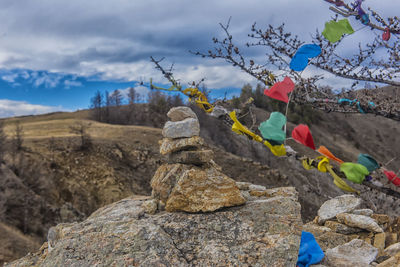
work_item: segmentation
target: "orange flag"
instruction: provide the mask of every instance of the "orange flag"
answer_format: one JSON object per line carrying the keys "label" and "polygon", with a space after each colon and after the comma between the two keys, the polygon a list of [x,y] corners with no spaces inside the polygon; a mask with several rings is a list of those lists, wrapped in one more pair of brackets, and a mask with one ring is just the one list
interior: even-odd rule
{"label": "orange flag", "polygon": [[345,162],[336,157],[324,146],[320,146],[317,151],[321,154],[339,163],[340,164],[344,163]]}

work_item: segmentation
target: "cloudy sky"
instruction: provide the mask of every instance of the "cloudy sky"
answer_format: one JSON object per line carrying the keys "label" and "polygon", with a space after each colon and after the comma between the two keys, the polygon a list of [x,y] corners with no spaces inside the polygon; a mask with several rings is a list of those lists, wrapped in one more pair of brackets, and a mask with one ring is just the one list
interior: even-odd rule
{"label": "cloudy sky", "polygon": [[[149,60],[150,55],[156,58],[165,57],[165,66],[174,63],[175,69],[174,74],[183,84],[206,77],[206,87],[213,90],[214,96],[222,96],[226,91],[228,95],[237,93],[239,88],[245,83],[256,83],[251,77],[233,68],[223,61],[206,59],[192,55],[188,51],[206,51],[213,47],[211,38],[223,35],[218,23],[224,23],[231,17],[231,31],[237,43],[245,43],[251,26],[255,21],[261,27],[271,24],[276,26],[284,22],[289,30],[297,34],[307,41],[316,29],[323,30],[325,22],[331,19],[332,14],[327,3],[321,0],[282,0],[278,1],[258,0],[207,0],[199,1],[177,0],[64,0],[0,0],[0,117],[48,112],[59,110],[74,110],[88,107],[90,98],[97,89],[101,91],[127,88],[132,85],[145,95],[147,89],[139,85],[140,81],[147,81],[151,78],[159,84],[168,84]],[[373,7],[386,17],[397,15],[394,11],[400,11],[400,1],[386,0],[366,0],[363,5]],[[347,52],[354,48],[355,44],[374,37],[369,29],[364,29],[351,36],[353,39],[342,45],[342,51]],[[348,86],[350,82],[336,79],[326,75],[326,82],[336,88]],[[263,60],[263,51],[248,51],[257,60]],[[363,27],[356,21],[351,21],[355,30]],[[311,74],[315,71],[310,68],[304,74]]]}

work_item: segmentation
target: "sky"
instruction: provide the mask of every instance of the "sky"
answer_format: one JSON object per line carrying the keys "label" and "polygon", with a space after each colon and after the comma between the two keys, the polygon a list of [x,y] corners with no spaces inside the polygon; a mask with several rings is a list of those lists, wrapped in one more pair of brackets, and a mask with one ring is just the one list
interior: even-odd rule
{"label": "sky", "polygon": [[[279,1],[263,0],[207,0],[199,1],[177,0],[67,0],[0,0],[0,117],[5,117],[45,113],[56,111],[71,111],[88,108],[90,101],[96,90],[102,91],[125,90],[132,86],[145,97],[149,89],[139,83],[147,83],[151,77],[157,85],[170,86],[150,61],[150,55],[158,59],[165,57],[162,63],[166,68],[174,63],[174,76],[184,84],[206,78],[205,85],[211,91],[214,98],[237,95],[244,83],[257,84],[252,77],[231,66],[222,60],[204,58],[191,54],[188,50],[206,52],[213,47],[212,38],[224,36],[219,23],[226,23],[231,16],[230,30],[236,43],[244,44],[249,40],[247,36],[254,21],[261,27],[266,27],[270,24],[277,26],[284,22],[288,30],[302,37],[304,41],[310,40],[310,36],[316,29],[323,30],[325,22],[329,21],[333,14],[329,9],[329,4],[321,0],[283,0]],[[362,5],[372,7],[386,17],[398,15],[396,11],[400,10],[400,1],[386,0],[366,0]],[[357,48],[356,44],[375,37],[368,28],[359,31],[343,43],[340,51],[346,54]],[[325,83],[335,88],[350,87],[351,81],[338,79],[330,75],[325,75]],[[265,52],[259,49],[244,51],[258,62],[265,62]],[[312,75],[319,72],[309,66],[302,75]],[[354,29],[362,28],[358,21],[351,21]]]}

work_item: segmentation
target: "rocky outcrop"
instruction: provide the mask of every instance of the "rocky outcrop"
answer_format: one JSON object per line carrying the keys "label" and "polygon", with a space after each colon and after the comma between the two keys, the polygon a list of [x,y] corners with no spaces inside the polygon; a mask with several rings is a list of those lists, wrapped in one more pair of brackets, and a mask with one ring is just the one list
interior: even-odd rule
{"label": "rocky outcrop", "polygon": [[[381,267],[396,266],[399,262],[400,256],[400,245],[398,237],[400,233],[400,218],[394,219],[384,214],[377,214],[369,209],[353,209],[363,205],[361,200],[354,196],[345,195],[325,202],[317,213],[326,216],[322,220],[318,216],[311,222],[304,225],[303,230],[313,233],[319,245],[320,245],[326,256],[321,264],[328,267],[349,266],[383,266]],[[347,213],[337,213],[341,210],[347,210]],[[344,207],[338,207],[338,203],[343,203]],[[359,259],[366,259],[366,263]],[[335,214],[334,218],[331,214]],[[330,211],[328,207],[332,208]]]}
{"label": "rocky outcrop", "polygon": [[[271,197],[260,197],[250,196],[245,205],[208,213],[160,212],[153,215],[147,213],[145,209],[150,197],[130,197],[102,208],[95,212],[86,220],[80,223],[61,224],[51,229],[48,242],[50,249],[45,246],[38,252],[11,263],[5,266],[196,266],[295,266],[299,247],[302,223],[300,213],[300,206],[297,200],[297,193],[294,188],[280,188],[272,190],[265,189],[265,195],[275,195]],[[242,194],[249,195],[249,189],[243,189]]]}
{"label": "rocky outcrop", "polygon": [[[198,212],[210,212],[225,207],[237,206],[245,203],[245,199],[241,194],[239,188],[234,180],[223,174],[220,167],[212,160],[213,152],[205,147],[203,139],[198,136],[200,130],[194,126],[199,124],[197,118],[191,109],[186,107],[178,107],[170,110],[167,115],[174,121],[168,121],[165,125],[163,131],[164,138],[160,143],[160,153],[167,156],[167,163],[159,167],[151,181],[152,193],[152,197],[159,201],[159,209],[164,209],[171,212],[175,211]],[[182,134],[183,130],[181,125],[185,125],[185,134]]]}

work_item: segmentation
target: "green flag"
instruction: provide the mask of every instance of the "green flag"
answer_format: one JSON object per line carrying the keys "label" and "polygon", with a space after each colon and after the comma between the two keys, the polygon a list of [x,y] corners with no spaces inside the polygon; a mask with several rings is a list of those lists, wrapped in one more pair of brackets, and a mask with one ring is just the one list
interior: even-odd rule
{"label": "green flag", "polygon": [[367,154],[359,154],[357,163],[361,164],[367,168],[369,172],[371,172],[379,168],[381,168],[380,167],[377,161],[371,156]]}
{"label": "green flag", "polygon": [[286,123],[286,118],[282,113],[278,112],[272,112],[269,119],[265,121],[260,124],[259,129],[263,137],[268,140],[272,140],[280,144],[282,144],[287,136],[283,130],[283,127]]}
{"label": "green flag", "polygon": [[347,163],[342,163],[340,166],[340,171],[345,173],[347,179],[355,183],[361,184],[364,180],[366,175],[370,174],[369,173],[368,169],[364,166],[360,164],[356,163],[346,162]]}
{"label": "green flag", "polygon": [[323,36],[332,43],[339,41],[343,34],[350,34],[354,33],[354,31],[349,22],[347,19],[342,19],[337,22],[335,21],[330,21],[325,23],[325,28],[323,32],[322,33]]}

